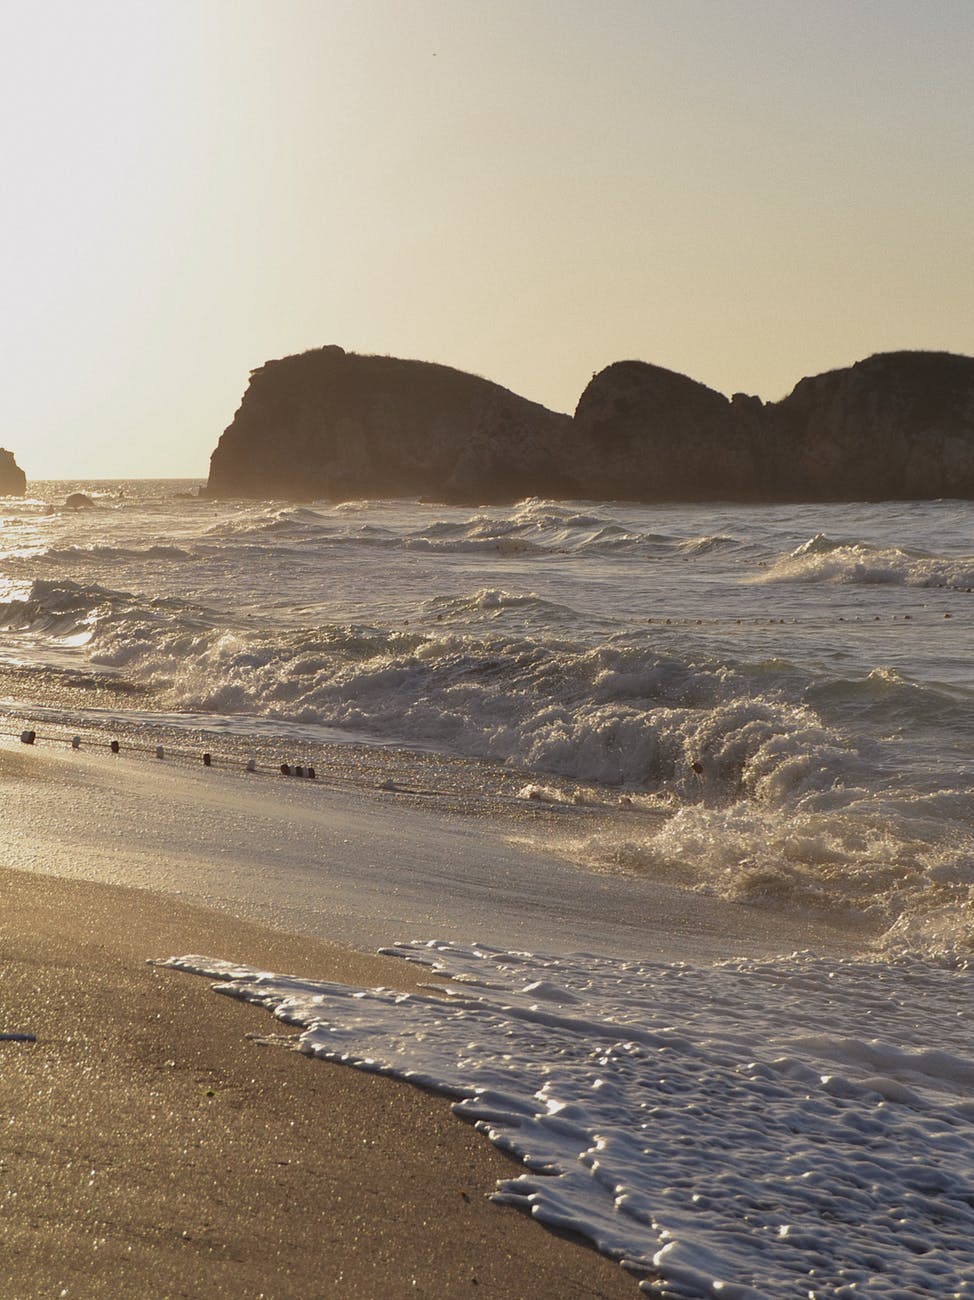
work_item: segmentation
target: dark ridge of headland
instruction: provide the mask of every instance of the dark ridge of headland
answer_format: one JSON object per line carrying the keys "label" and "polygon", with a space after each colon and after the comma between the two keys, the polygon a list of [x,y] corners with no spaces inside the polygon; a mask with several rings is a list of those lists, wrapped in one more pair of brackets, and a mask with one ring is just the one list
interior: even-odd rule
{"label": "dark ridge of headland", "polygon": [[939,352],[880,353],[849,367],[802,379],[787,397],[772,404],[738,392],[731,399],[685,376],[641,361],[618,361],[591,378],[572,416],[557,414],[482,378],[434,363],[348,353],[334,345],[267,363],[253,373],[240,407],[213,454],[206,494],[212,497],[332,499],[411,496],[458,504],[505,504],[529,496],[641,501],[815,501],[974,498],[974,358]]}
{"label": "dark ridge of headland", "polygon": [[24,496],[26,492],[26,474],[17,464],[13,453],[4,448],[0,448],[0,496]]}
{"label": "dark ridge of headland", "polygon": [[576,496],[580,486],[572,471],[573,420],[570,416],[553,412],[480,377],[434,363],[354,354],[332,346],[269,362],[253,372],[240,407],[213,454],[206,493],[215,497],[271,497],[342,499],[428,495],[442,501],[473,504],[516,500],[526,495]]}

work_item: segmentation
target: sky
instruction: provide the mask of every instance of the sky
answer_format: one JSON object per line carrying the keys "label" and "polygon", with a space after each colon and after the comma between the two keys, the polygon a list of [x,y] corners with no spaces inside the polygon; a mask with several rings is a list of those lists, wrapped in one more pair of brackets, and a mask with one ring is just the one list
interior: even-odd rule
{"label": "sky", "polygon": [[782,398],[799,379],[888,349],[927,348],[974,354],[974,5],[965,0],[397,0],[0,0],[0,328],[0,437],[30,477],[206,477],[210,455],[241,400],[251,371],[267,360],[333,342],[355,351],[434,360],[483,375],[555,410],[571,411],[592,374],[616,360],[636,358],[669,367],[722,391]]}

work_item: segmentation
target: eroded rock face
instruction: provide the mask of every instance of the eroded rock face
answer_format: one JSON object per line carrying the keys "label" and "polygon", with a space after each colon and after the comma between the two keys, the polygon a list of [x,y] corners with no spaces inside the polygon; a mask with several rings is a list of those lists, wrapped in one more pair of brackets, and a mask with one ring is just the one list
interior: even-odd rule
{"label": "eroded rock face", "polygon": [[320,499],[409,495],[464,504],[506,503],[530,495],[644,501],[798,501],[906,499],[945,496],[974,498],[974,359],[945,353],[905,352],[876,355],[849,367],[802,380],[788,397],[774,404],[738,392],[730,399],[690,378],[640,361],[618,361],[593,377],[579,401],[574,418],[554,413],[479,377],[430,363],[356,355],[331,347],[268,363],[254,372],[243,402],[212,456],[207,495]]}
{"label": "eroded rock face", "polygon": [[587,494],[601,499],[672,500],[697,500],[738,495],[753,474],[745,443],[738,435],[732,404],[725,396],[689,378],[666,369],[638,361],[616,362],[594,377],[581,396],[573,419],[588,468],[585,478],[590,487]]}
{"label": "eroded rock face", "polygon": [[571,449],[573,422],[484,379],[440,365],[402,359],[348,354],[336,346],[266,363],[253,373],[242,403],[211,458],[207,495],[340,499],[389,496],[424,496],[461,503],[510,501],[527,495],[572,496],[579,491]]}
{"label": "eroded rock face", "polygon": [[803,495],[809,499],[900,499],[942,497],[974,497],[974,358],[935,352],[899,352],[875,355],[852,366],[801,380],[789,396],[774,406],[775,420]]}
{"label": "eroded rock face", "polygon": [[0,447],[0,495],[7,496],[23,496],[26,491],[26,476],[24,472],[16,463],[14,453]]}
{"label": "eroded rock face", "polygon": [[901,352],[875,355],[852,366],[805,379],[781,402],[764,404],[757,398],[736,393],[731,401],[685,377],[637,361],[612,365],[592,379],[574,415],[583,455],[591,454],[603,469],[602,496],[619,497],[631,481],[640,500],[768,500],[801,501],[907,499],[974,496],[974,359],[945,353]]}

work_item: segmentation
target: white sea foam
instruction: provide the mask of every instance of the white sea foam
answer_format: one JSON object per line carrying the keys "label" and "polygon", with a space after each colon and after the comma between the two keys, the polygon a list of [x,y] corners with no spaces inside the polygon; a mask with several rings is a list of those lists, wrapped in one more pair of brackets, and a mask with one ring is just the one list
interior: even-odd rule
{"label": "white sea foam", "polygon": [[527,1209],[541,1221],[586,1234],[602,1252],[648,1271],[645,1290],[667,1297],[971,1296],[974,1292],[974,1102],[974,1037],[968,1012],[971,975],[966,969],[916,962],[884,964],[798,956],[769,962],[743,961],[709,967],[612,960],[588,954],[554,957],[443,943],[413,943],[386,950],[451,976],[440,997],[305,982],[202,957],[171,958],[166,964],[219,979],[218,990],[264,1005],[282,1021],[302,1027],[301,1051],[422,1084],[459,1099],[454,1109],[526,1165],[526,1173],[498,1185],[497,1199]]}
{"label": "white sea foam", "polygon": [[881,547],[860,543],[839,543],[819,533],[779,560],[756,580],[764,583],[807,582],[877,585],[883,584],[922,587],[946,587],[967,592],[974,586],[974,556],[948,557],[912,554],[898,547]]}
{"label": "white sea foam", "polygon": [[974,893],[974,807],[968,797],[959,807],[949,807],[955,796],[879,803],[862,791],[837,797],[832,808],[773,807],[741,799],[715,808],[699,804],[680,807],[649,825],[614,824],[565,846],[579,860],[603,863],[606,868],[678,882],[688,888],[737,903],[796,914],[815,914],[865,926],[882,948],[890,953],[919,952],[942,956],[970,952],[974,937],[969,907]]}
{"label": "white sea foam", "polygon": [[[777,803],[832,786],[862,768],[857,752],[804,705],[761,693],[729,665],[658,653],[649,642],[592,647],[517,633],[525,620],[544,618],[553,629],[571,616],[534,597],[483,591],[463,600],[437,601],[444,630],[422,634],[363,626],[337,626],[273,636],[212,628],[199,619],[164,622],[157,611],[100,626],[91,649],[92,663],[126,670],[157,689],[166,708],[226,711],[230,708],[445,747],[467,757],[492,759],[515,767],[581,781],[656,790],[666,788],[689,800],[741,795]],[[514,625],[510,633],[473,636],[450,628],[474,612],[481,620]]]}

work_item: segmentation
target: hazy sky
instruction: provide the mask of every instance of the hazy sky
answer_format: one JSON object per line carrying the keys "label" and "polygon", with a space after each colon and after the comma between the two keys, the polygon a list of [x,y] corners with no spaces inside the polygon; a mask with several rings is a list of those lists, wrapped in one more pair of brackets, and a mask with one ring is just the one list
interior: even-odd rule
{"label": "hazy sky", "polygon": [[484,375],[557,410],[571,410],[592,373],[614,360],[635,357],[671,367],[722,390],[782,397],[802,375],[848,364],[874,351],[919,347],[974,353],[974,2],[966,0],[299,0],[0,0],[0,72],[2,361],[0,438],[31,477],[201,475],[253,369],[267,359],[334,341],[349,349],[440,361]]}

